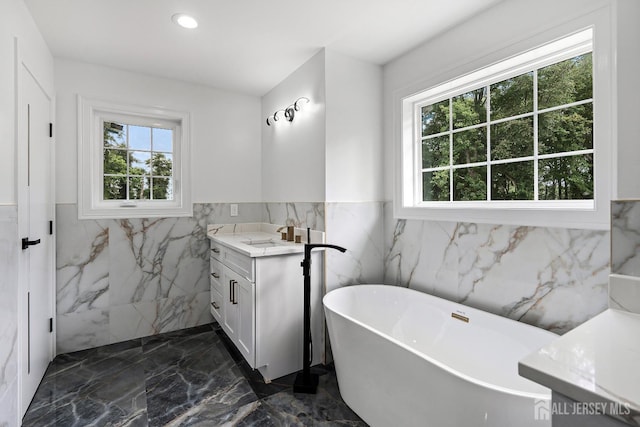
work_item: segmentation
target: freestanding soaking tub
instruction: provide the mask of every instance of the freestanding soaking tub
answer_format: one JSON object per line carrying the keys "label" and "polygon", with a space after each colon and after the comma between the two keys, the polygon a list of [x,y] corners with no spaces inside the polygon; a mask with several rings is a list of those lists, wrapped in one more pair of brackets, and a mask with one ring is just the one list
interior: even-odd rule
{"label": "freestanding soaking tub", "polygon": [[474,426],[502,426],[507,427],[550,426],[550,421],[536,420],[535,409],[541,405],[548,405],[551,395],[548,389],[519,376],[517,372],[518,360],[555,339],[557,335],[541,329],[406,288],[386,285],[357,285],[340,288],[328,293],[323,300],[339,388],[344,401],[370,426]]}

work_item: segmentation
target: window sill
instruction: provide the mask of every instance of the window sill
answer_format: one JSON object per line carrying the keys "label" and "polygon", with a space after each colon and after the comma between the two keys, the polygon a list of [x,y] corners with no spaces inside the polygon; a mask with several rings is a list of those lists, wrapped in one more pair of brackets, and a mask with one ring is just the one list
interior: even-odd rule
{"label": "window sill", "polygon": [[602,206],[591,209],[559,209],[511,208],[502,207],[482,208],[423,207],[414,207],[402,206],[394,201],[394,218],[401,219],[474,223],[500,224],[556,228],[610,230],[609,209]]}
{"label": "window sill", "polygon": [[185,207],[176,207],[170,208],[166,207],[160,208],[139,206],[108,208],[96,208],[84,209],[80,203],[78,206],[78,216],[80,220],[112,219],[150,218],[188,217],[193,217],[193,206]]}

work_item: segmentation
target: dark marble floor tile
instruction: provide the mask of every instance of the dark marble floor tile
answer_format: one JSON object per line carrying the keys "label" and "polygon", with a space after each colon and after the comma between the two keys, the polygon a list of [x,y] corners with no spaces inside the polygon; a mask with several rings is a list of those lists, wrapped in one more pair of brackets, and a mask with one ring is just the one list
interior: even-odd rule
{"label": "dark marble floor tile", "polygon": [[263,406],[260,400],[255,401],[239,407],[233,408],[231,411],[214,413],[206,411],[201,411],[197,413],[193,414],[180,425],[187,427],[230,426],[252,426],[256,427],[263,426],[273,426],[278,425],[276,420],[271,415]]}
{"label": "dark marble floor tile", "polygon": [[185,421],[185,426],[217,426],[221,425],[238,426],[279,426],[347,426],[366,427],[367,425],[341,400],[333,372],[329,371],[321,377],[317,394],[294,394],[291,388],[268,397],[217,415],[202,413],[195,414],[189,419]]}
{"label": "dark marble floor tile", "polygon": [[180,425],[185,420],[198,413],[208,413],[213,414],[227,412],[232,409],[257,400],[257,396],[253,392],[248,383],[234,365],[225,372],[211,373],[207,374],[199,372],[175,368],[170,368],[147,380],[147,402],[149,422],[149,426]]}
{"label": "dark marble floor tile", "polygon": [[167,368],[173,367],[181,369],[201,372],[205,374],[228,370],[235,365],[217,335],[213,331],[165,342],[160,345],[155,345],[150,348],[144,345],[143,350],[145,371],[148,377],[153,377],[156,372],[161,372]]}
{"label": "dark marble floor tile", "polygon": [[316,394],[307,394],[293,393],[289,390],[278,393],[261,400],[262,406],[269,414],[271,419],[275,420],[274,425],[293,426],[337,426],[337,425],[366,427],[367,425],[341,400],[335,375],[331,371],[320,376],[318,389]]}
{"label": "dark marble floor tile", "polygon": [[141,353],[139,348],[115,353],[110,351],[107,355],[94,353],[82,362],[73,361],[73,369],[56,370],[55,367],[46,375],[36,393],[24,420],[24,426],[57,425],[62,426],[97,424],[93,425],[127,425],[119,422],[139,418],[146,410],[146,399],[144,370],[142,364],[129,361]]}
{"label": "dark marble floor tile", "polygon": [[186,338],[203,333],[211,332],[212,328],[211,323],[203,325],[185,329],[149,336],[141,338],[142,346],[147,348],[151,348],[166,342],[178,340],[182,338]]}
{"label": "dark marble floor tile", "polygon": [[173,365],[182,366],[186,363],[196,363],[200,360],[204,360],[219,364],[232,362],[228,353],[221,343],[217,334],[210,330],[202,332],[196,334],[168,339],[154,340],[148,342],[142,346],[147,371],[148,370]]}
{"label": "dark marble floor tile", "polygon": [[291,388],[295,379],[295,374],[290,375],[276,379],[269,383],[265,383],[263,377],[257,370],[253,370],[245,360],[238,362],[238,367],[244,376],[248,381],[255,394],[261,399]]}
{"label": "dark marble floor tile", "polygon": [[125,426],[129,427],[168,426],[216,426],[220,425],[249,426],[365,425],[341,400],[332,367],[313,366],[312,371],[320,374],[320,386],[317,395],[293,394],[292,387],[296,374],[292,374],[265,384],[260,374],[252,369],[222,331],[217,323],[58,356],[50,365],[24,420],[24,426]]}

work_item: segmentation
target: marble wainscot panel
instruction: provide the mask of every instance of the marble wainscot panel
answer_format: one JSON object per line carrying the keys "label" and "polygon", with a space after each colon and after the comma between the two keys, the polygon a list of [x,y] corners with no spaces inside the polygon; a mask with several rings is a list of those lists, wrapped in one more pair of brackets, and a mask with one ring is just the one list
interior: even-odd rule
{"label": "marble wainscot panel", "polygon": [[631,276],[640,276],[640,201],[636,200],[630,200],[626,201],[612,201],[611,206],[611,272],[614,274],[619,274]]}
{"label": "marble wainscot panel", "polygon": [[447,299],[457,301],[458,297],[457,289],[458,285],[458,252],[456,239],[458,224],[448,222],[436,222],[405,220],[394,220],[391,210],[391,206],[388,202],[385,206],[385,254],[384,258],[385,274],[384,282],[411,288]]}
{"label": "marble wainscot panel", "polygon": [[[218,218],[230,218],[230,207],[228,203],[201,204],[194,204],[194,217],[134,219],[77,220],[77,208],[75,204],[57,206],[58,259],[57,263],[58,339],[58,352],[63,353],[208,323],[211,319],[208,309],[209,297],[207,224],[218,222]],[[262,213],[262,203],[240,203],[239,216],[233,218],[239,222],[260,220]]]}
{"label": "marble wainscot panel", "polygon": [[264,208],[264,203],[236,203],[238,206],[238,216],[230,217],[230,203],[195,203],[193,206],[193,212],[194,218],[206,235],[206,228],[207,224],[216,223],[222,223],[226,224],[233,223],[240,223],[261,222]]}
{"label": "marble wainscot panel", "polygon": [[[264,203],[262,221],[271,224],[282,224],[306,229],[308,227],[314,230],[325,231],[325,206],[323,202],[293,202],[291,203]],[[239,222],[237,219],[231,222]],[[222,223],[220,220],[216,222]]]}
{"label": "marble wainscot panel", "polygon": [[393,220],[390,212],[386,226],[385,282],[410,287],[507,317],[522,321],[559,333],[564,333],[594,316],[607,308],[607,289],[609,270],[609,232],[602,231],[462,223],[446,223],[410,220]]}
{"label": "marble wainscot panel", "polygon": [[342,246],[348,250],[344,253],[330,250],[326,252],[325,258],[326,270],[326,292],[345,285],[363,283],[382,283],[384,278],[383,251],[383,208],[381,202],[362,202],[344,203],[326,203],[326,243]]}
{"label": "marble wainscot panel", "polygon": [[639,277],[611,274],[609,277],[609,308],[621,310],[630,312],[640,314],[640,279]]}
{"label": "marble wainscot panel", "polygon": [[10,426],[15,425],[18,418],[18,389],[17,366],[18,336],[18,298],[17,273],[18,251],[17,206],[0,206],[0,269],[1,273],[0,278],[0,426]]}
{"label": "marble wainscot panel", "polygon": [[121,320],[112,322],[110,329],[114,342],[183,328],[209,322],[208,307],[208,247],[207,242],[195,220],[191,218],[122,219],[110,227],[110,278],[112,315],[118,314],[129,320],[129,326],[121,324]]}
{"label": "marble wainscot panel", "polygon": [[57,259],[57,293],[56,297],[57,311],[59,315],[82,312],[109,307],[109,220],[77,220],[77,210],[75,205],[57,205],[57,245],[56,249]]}

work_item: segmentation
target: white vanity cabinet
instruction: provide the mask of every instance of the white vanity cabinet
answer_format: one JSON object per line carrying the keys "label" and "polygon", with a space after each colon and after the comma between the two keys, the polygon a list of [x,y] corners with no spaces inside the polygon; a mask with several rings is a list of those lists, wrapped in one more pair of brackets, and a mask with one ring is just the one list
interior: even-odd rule
{"label": "white vanity cabinet", "polygon": [[211,313],[221,326],[248,362],[254,367],[251,361],[255,359],[255,301],[254,262],[252,258],[211,242],[210,272],[211,304]]}
{"label": "white vanity cabinet", "polygon": [[[211,304],[211,313],[253,369],[258,369],[266,382],[302,369],[303,349],[303,279],[301,263],[303,256],[302,252],[281,254],[270,256],[249,256],[230,246],[211,240],[210,274]],[[324,345],[324,320],[321,301],[323,284],[322,252],[312,253],[312,309],[313,363],[323,363]]]}

